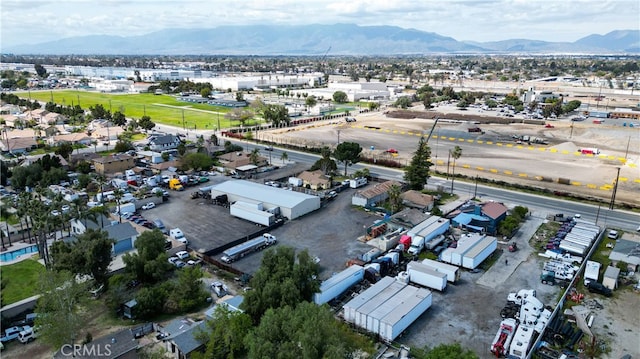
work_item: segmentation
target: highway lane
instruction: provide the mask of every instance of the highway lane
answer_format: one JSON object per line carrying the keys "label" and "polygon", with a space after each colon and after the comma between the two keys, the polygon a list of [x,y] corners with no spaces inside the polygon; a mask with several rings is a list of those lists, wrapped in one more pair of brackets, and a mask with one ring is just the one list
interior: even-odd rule
{"label": "highway lane", "polygon": [[[600,206],[571,201],[560,198],[555,198],[497,188],[478,184],[477,189],[477,195],[483,199],[499,201],[513,205],[520,205],[525,206],[539,215],[562,213],[566,215],[580,214],[583,219],[597,223],[602,226],[608,226],[630,231],[636,230],[640,224],[640,215],[632,212],[621,210],[609,210],[607,205]],[[373,165],[359,163],[349,167],[349,173],[368,167],[372,176],[390,180],[402,180],[405,173],[401,170],[381,167]],[[311,166],[320,156],[293,150],[275,147],[271,154],[273,163],[277,165],[282,152],[287,152],[288,160],[307,164]],[[475,190],[475,184],[457,179],[454,183],[454,192],[461,198],[472,198]],[[231,140],[247,149],[259,148],[263,156],[268,155],[268,151],[264,150],[265,146],[241,141]],[[441,185],[449,189],[452,183],[440,177],[431,177],[427,183],[431,185]]]}

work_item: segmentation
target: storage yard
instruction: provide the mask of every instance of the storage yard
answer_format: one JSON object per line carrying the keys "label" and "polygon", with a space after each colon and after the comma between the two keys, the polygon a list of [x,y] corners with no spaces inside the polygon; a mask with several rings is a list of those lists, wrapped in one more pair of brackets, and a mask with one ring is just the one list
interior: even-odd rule
{"label": "storage yard", "polygon": [[[493,236],[449,229],[450,220],[435,216],[428,217],[411,228],[388,219],[381,220],[377,214],[351,207],[350,200],[355,190],[347,189],[308,214],[287,222],[283,226],[269,231],[279,245],[292,246],[298,250],[307,249],[318,261],[321,268],[321,292],[315,295],[316,304],[329,303],[347,322],[375,334],[382,340],[417,347],[430,346],[458,341],[483,357],[490,357],[492,344],[496,337],[506,346],[507,341],[503,334],[495,333],[502,327],[508,294],[519,288],[529,288],[536,291],[536,298],[547,305],[554,305],[561,287],[541,281],[545,270],[551,272],[557,282],[570,280],[581,258],[574,253],[563,255],[556,253],[563,241],[585,237],[591,244],[599,229],[585,221],[576,220],[565,224],[550,238],[547,251],[538,256],[528,242],[548,214],[533,212],[509,243],[517,243],[519,250],[513,253],[507,251],[507,245]],[[210,230],[211,226],[223,226],[230,221],[237,221],[246,232],[233,239],[249,235],[264,227],[233,217],[228,207],[216,205],[205,199],[191,200],[181,191],[171,198],[171,208],[183,207],[175,215],[186,217],[193,223],[207,223],[209,231],[199,233],[181,224],[183,230],[192,243],[212,243],[206,239],[219,234]],[[262,252],[253,249],[229,264],[240,271],[251,273],[260,263]],[[511,334],[511,343],[532,343],[538,336],[520,327]],[[415,244],[419,245],[418,253],[434,253],[438,247],[443,247],[436,260],[413,257],[401,252]],[[285,190],[250,182],[255,190]],[[263,203],[262,211],[273,207],[271,200],[261,199],[250,203]],[[213,192],[212,197],[225,194],[231,203],[233,191]],[[228,178],[214,178],[213,187]],[[160,217],[170,226],[175,218]],[[208,212],[212,210],[218,211],[212,217]],[[519,311],[512,304],[511,313]],[[355,263],[346,268],[345,262]]]}

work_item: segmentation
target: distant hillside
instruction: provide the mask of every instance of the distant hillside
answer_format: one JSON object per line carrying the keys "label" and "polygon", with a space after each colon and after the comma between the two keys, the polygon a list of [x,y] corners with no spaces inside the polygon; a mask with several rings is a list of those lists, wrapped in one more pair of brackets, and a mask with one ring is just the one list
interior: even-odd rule
{"label": "distant hillside", "polygon": [[171,55],[208,54],[248,55],[322,55],[331,47],[330,55],[400,55],[444,53],[486,53],[505,52],[556,53],[640,53],[640,30],[627,30],[615,31],[605,35],[590,35],[573,43],[560,43],[519,39],[483,43],[458,41],[452,38],[433,33],[393,26],[360,26],[352,24],[279,26],[273,25],[235,26],[223,26],[211,29],[167,29],[140,36],[122,37],[118,36],[96,35],[69,38],[35,45],[18,46],[2,49],[5,53],[28,54],[124,54],[137,55],[148,54]]}

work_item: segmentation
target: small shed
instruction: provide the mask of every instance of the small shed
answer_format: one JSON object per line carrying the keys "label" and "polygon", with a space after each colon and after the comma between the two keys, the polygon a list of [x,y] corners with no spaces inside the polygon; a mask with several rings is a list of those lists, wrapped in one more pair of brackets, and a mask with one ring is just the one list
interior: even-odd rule
{"label": "small shed", "polygon": [[135,319],[135,313],[134,315],[135,308],[138,304],[136,300],[134,299],[133,299],[123,304],[123,316],[126,318],[131,319]]}
{"label": "small shed", "polygon": [[616,267],[610,266],[608,266],[604,274],[604,276],[602,284],[606,287],[612,290],[613,290],[617,289],[618,279],[620,273],[620,269]]}

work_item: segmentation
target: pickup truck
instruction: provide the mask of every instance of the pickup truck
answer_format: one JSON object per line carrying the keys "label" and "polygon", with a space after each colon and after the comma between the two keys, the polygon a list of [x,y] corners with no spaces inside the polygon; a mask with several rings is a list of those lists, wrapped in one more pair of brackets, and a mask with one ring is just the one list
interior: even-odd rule
{"label": "pickup truck", "polygon": [[7,342],[14,340],[14,339],[18,338],[19,333],[25,329],[25,327],[17,326],[16,326],[5,329],[5,334],[1,337],[0,338],[0,342],[4,343]]}

